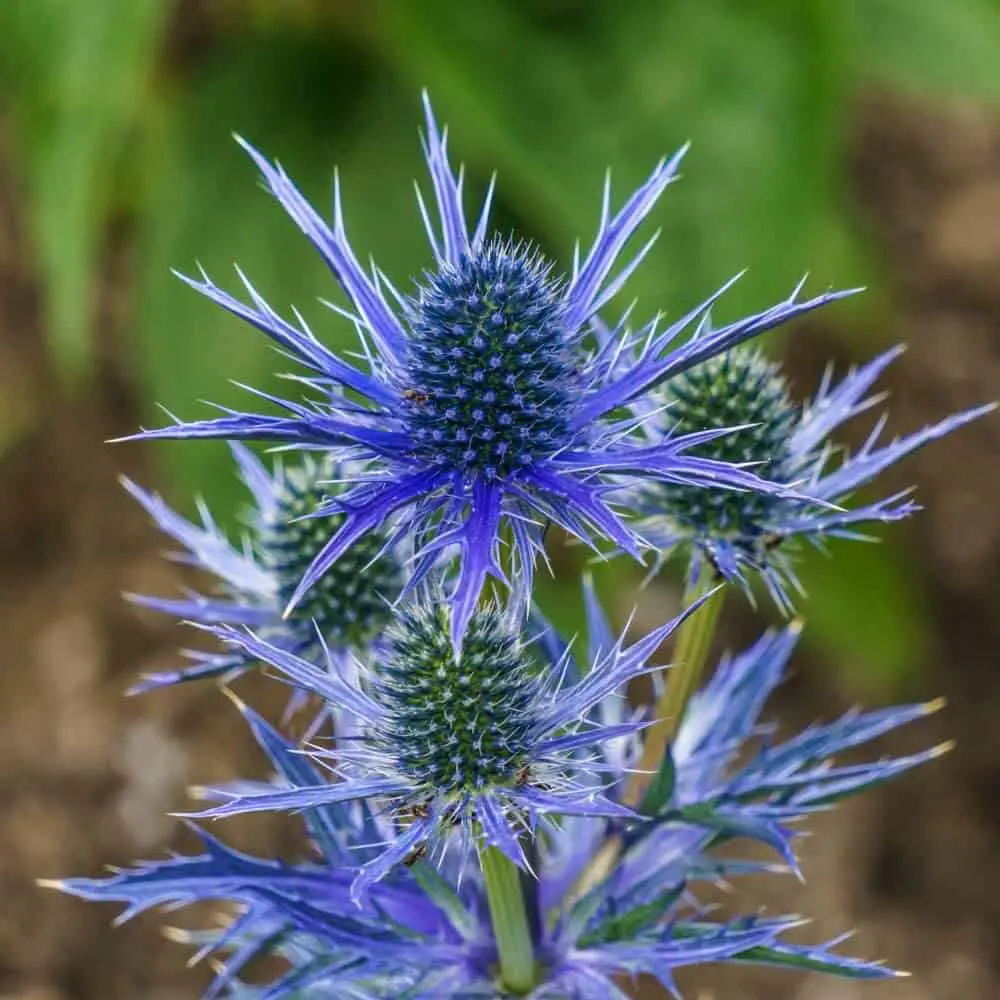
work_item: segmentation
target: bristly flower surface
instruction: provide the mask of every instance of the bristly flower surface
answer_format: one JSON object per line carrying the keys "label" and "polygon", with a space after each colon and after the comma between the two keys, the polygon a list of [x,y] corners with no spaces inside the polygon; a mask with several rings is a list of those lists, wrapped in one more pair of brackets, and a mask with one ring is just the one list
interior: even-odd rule
{"label": "bristly flower surface", "polygon": [[310,750],[313,760],[330,768],[335,778],[324,786],[206,788],[200,794],[219,803],[193,816],[215,818],[259,811],[298,811],[337,802],[370,801],[395,818],[399,829],[377,856],[360,868],[353,891],[359,896],[415,852],[443,865],[450,852],[465,860],[486,847],[495,847],[521,868],[531,868],[520,837],[551,817],[582,815],[632,817],[632,811],[590,782],[579,782],[581,752],[594,756],[602,742],[624,738],[643,727],[637,719],[604,726],[590,719],[591,710],[636,677],[653,670],[651,655],[697,605],[629,647],[616,641],[572,684],[564,683],[565,663],[543,669],[525,642],[518,609],[484,606],[473,613],[460,654],[451,643],[449,604],[431,598],[401,609],[385,637],[385,655],[351,679],[318,667],[249,633],[222,626],[212,631],[248,656],[266,663],[296,687],[325,699],[335,720],[335,746]]}
{"label": "bristly flower surface", "polygon": [[[306,455],[271,472],[242,444],[231,446],[241,478],[253,498],[243,548],[234,547],[204,505],[200,505],[202,524],[194,524],[170,508],[162,498],[125,479],[124,484],[161,530],[184,548],[176,558],[215,577],[217,592],[207,595],[192,592],[179,599],[131,595],[132,601],[190,623],[251,627],[275,645],[314,660],[328,655],[343,663],[354,655],[366,659],[392,617],[391,604],[400,594],[406,576],[397,550],[386,551],[386,536],[375,530],[356,542],[290,616],[281,617],[291,594],[342,515],[319,519],[308,516],[344,486],[338,481],[344,472],[327,459]],[[201,678],[238,675],[255,662],[243,652],[213,653],[190,651],[194,666],[149,676],[132,690],[136,692]]]}
{"label": "bristly flower surface", "polygon": [[[798,630],[767,634],[741,655],[722,661],[712,680],[689,705],[668,762],[635,814],[570,815],[537,826],[531,858],[534,874],[525,877],[539,977],[531,1000],[624,1000],[623,979],[646,973],[672,989],[677,968],[705,962],[760,963],[863,980],[893,977],[883,964],[846,957],[835,950],[836,941],[813,946],[788,943],[783,934],[800,921],[792,917],[717,919],[698,901],[701,890],[716,881],[786,871],[784,866],[743,858],[732,851],[733,838],[759,839],[776,848],[786,865],[794,862],[791,822],[930,759],[940,751],[843,765],[835,757],[936,709],[936,704],[905,706],[864,714],[856,712],[778,742],[759,721],[763,704],[782,676]],[[101,879],[71,879],[54,885],[83,898],[125,903],[125,918],[156,906],[175,907],[212,899],[235,903],[239,914],[225,931],[175,935],[225,959],[208,997],[328,1000],[335,997],[482,1000],[509,997],[497,980],[498,955],[480,870],[457,855],[437,870],[415,853],[358,896],[356,871],[380,863],[381,842],[405,839],[415,820],[379,807],[376,800],[334,801],[327,778],[305,754],[246,706],[240,707],[283,784],[295,795],[320,858],[294,865],[242,855],[202,832],[203,854],[142,864]],[[563,679],[560,695],[612,739],[564,741],[560,771],[576,786],[615,802],[640,747],[635,715],[609,685],[600,700],[579,696],[579,671],[557,638],[550,634],[538,640]],[[583,877],[610,835],[622,842],[621,858],[612,871],[582,890]],[[255,959],[269,953],[283,957],[286,969],[263,986],[240,982]],[[591,598],[591,655],[599,658],[618,646]],[[410,773],[425,775],[434,763],[417,754]],[[511,670],[521,669],[520,650],[507,644]],[[464,786],[467,771],[442,779]],[[513,714],[523,719],[525,706],[515,705]],[[728,843],[724,857],[714,848]]]}
{"label": "bristly flower surface", "polygon": [[[645,430],[652,440],[728,426],[744,428],[696,446],[690,453],[720,462],[749,463],[763,478],[776,483],[794,484],[799,495],[693,489],[684,484],[649,483],[637,490],[636,505],[644,534],[665,553],[685,544],[691,549],[696,574],[703,559],[728,580],[747,586],[758,575],[780,608],[791,610],[789,587],[798,590],[789,545],[800,538],[821,546],[827,538],[864,538],[863,526],[905,518],[918,509],[908,491],[850,507],[851,495],[901,458],[994,409],[992,404],[958,413],[908,436],[884,443],[879,440],[886,421],[883,415],[861,448],[853,454],[842,453],[829,442],[830,435],[849,419],[877,404],[882,397],[868,393],[882,371],[901,351],[889,350],[835,384],[828,369],[814,399],[801,406],[792,400],[779,364],[767,359],[754,346],[742,345],[708,360],[670,380],[658,393],[663,409],[646,419]],[[710,326],[700,335],[712,337]]]}
{"label": "bristly flower surface", "polygon": [[456,176],[449,164],[445,141],[426,102],[426,154],[439,219],[419,202],[435,262],[410,295],[399,294],[376,267],[369,274],[359,265],[346,234],[337,187],[332,227],[309,205],[281,168],[244,143],[272,193],[324,258],[349,300],[350,310],[337,310],[356,326],[367,362],[360,368],[324,348],[297,314],[295,324],[281,318],[243,277],[248,302],[239,301],[204,276],[186,281],[201,293],[267,335],[307,370],[307,399],[280,399],[261,394],[279,409],[273,414],[226,411],[223,417],[144,432],[143,437],[252,439],[315,449],[365,462],[366,470],[349,490],[330,500],[317,516],[340,515],[339,523],[291,593],[288,607],[295,607],[358,539],[375,528],[413,540],[417,581],[435,565],[458,566],[451,592],[453,641],[457,647],[487,581],[506,581],[501,545],[512,547],[508,564],[516,583],[528,592],[543,525],[553,521],[591,546],[603,541],[639,557],[643,543],[609,503],[612,491],[635,477],[702,488],[768,490],[752,472],[691,453],[704,438],[697,433],[648,442],[622,408],[707,358],[847,293],[832,293],[798,302],[799,288],[785,301],[687,344],[677,345],[727,286],[668,327],[655,321],[632,335],[601,345],[590,326],[623,286],[653,242],[622,264],[622,252],[675,175],[681,154],[662,162],[616,214],[607,185],[596,237],[586,257],[575,256],[570,275],[561,278],[536,250],[489,233],[490,191],[474,228],[466,225],[461,172]]}

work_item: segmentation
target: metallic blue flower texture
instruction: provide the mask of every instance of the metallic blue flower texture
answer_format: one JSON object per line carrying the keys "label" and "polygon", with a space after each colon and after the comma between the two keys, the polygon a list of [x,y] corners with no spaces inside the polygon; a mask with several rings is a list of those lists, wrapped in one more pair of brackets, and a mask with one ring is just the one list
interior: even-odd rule
{"label": "metallic blue flower texture", "polygon": [[[656,544],[663,556],[680,547],[689,549],[694,573],[703,559],[721,576],[748,589],[753,578],[760,578],[780,609],[792,611],[791,591],[801,591],[792,560],[796,539],[821,547],[830,538],[866,539],[863,526],[903,519],[919,509],[907,490],[850,507],[851,496],[905,456],[995,409],[993,403],[961,412],[904,437],[881,441],[887,417],[881,417],[861,447],[853,455],[835,447],[828,439],[845,422],[878,404],[884,396],[869,393],[879,376],[903,351],[896,346],[834,383],[832,369],[827,370],[815,396],[802,406],[793,401],[779,363],[767,359],[754,345],[740,345],[674,377],[655,394],[657,410],[647,413],[642,427],[652,443],[695,430],[742,428],[693,448],[690,454],[722,462],[748,464],[767,480],[795,487],[795,493],[711,491],[673,483],[645,483],[636,490],[634,502],[644,536]],[[715,336],[707,320],[694,338]]]}
{"label": "metallic blue flower texture", "polygon": [[[379,649],[380,637],[392,616],[392,602],[399,596],[406,578],[398,547],[388,551],[386,536],[376,530],[357,540],[289,616],[282,617],[289,597],[343,514],[315,520],[308,515],[343,488],[342,479],[350,473],[326,459],[307,453],[294,464],[278,465],[271,471],[242,443],[231,445],[239,475],[252,497],[243,544],[237,549],[219,528],[205,504],[199,504],[201,524],[193,523],[169,507],[159,495],[150,494],[129,480],[123,480],[126,489],[142,505],[159,529],[183,548],[174,557],[214,578],[214,591],[208,595],[190,592],[180,599],[130,595],[131,601],[197,625],[248,627],[281,648],[317,661],[333,656],[345,671],[354,657],[364,660]],[[193,650],[186,653],[195,665],[149,676],[133,688],[134,693],[207,676],[229,680],[251,667],[256,661],[242,650],[219,654]]]}
{"label": "metallic blue flower texture", "polygon": [[[207,998],[502,998],[496,944],[475,852],[492,843],[521,865],[539,974],[531,999],[626,1000],[623,981],[645,973],[673,990],[676,969],[706,962],[754,963],[825,972],[862,980],[896,976],[882,964],[843,956],[832,942],[810,946],[785,940],[800,919],[782,916],[718,919],[699,898],[712,884],[749,874],[795,871],[794,822],[937,756],[943,747],[904,757],[841,765],[834,758],[939,707],[925,703],[845,716],[780,741],[759,718],[765,702],[782,677],[798,636],[797,626],[766,634],[744,653],[724,660],[687,710],[671,754],[637,811],[620,803],[624,780],[638,753],[642,719],[623,698],[623,684],[647,670],[650,656],[678,622],[670,622],[630,646],[613,636],[590,593],[590,662],[582,667],[552,631],[533,631],[526,643],[500,608],[476,611],[460,661],[449,643],[446,604],[411,609],[393,628],[388,666],[350,682],[227,625],[220,632],[296,684],[334,701],[342,725],[335,746],[309,749],[290,741],[249,707],[236,703],[277,774],[273,785],[245,783],[207,793],[219,803],[204,815],[218,816],[260,809],[284,809],[302,814],[316,857],[294,865],[241,854],[197,827],[202,853],[143,863],[101,879],[76,878],[53,884],[82,898],[125,903],[122,921],[148,909],[222,900],[235,905],[237,915],[222,932],[177,932],[175,936],[222,960]],[[774,863],[745,859],[731,849],[741,839],[763,841],[778,853]],[[617,863],[594,879],[586,876],[610,837],[622,845]],[[253,961],[268,954],[285,960],[264,984]],[[400,684],[405,669],[412,670],[413,684]]]}
{"label": "metallic blue flower texture", "polygon": [[653,388],[729,348],[850,293],[832,292],[800,301],[801,284],[781,303],[691,341],[684,338],[732,282],[668,326],[657,319],[608,343],[595,335],[593,327],[655,241],[655,236],[628,257],[625,249],[675,177],[684,150],[661,163],[616,212],[607,181],[595,238],[586,256],[576,253],[569,274],[561,275],[536,249],[490,231],[491,184],[474,227],[466,223],[462,172],[450,167],[445,137],[425,97],[426,127],[424,146],[437,214],[417,195],[434,262],[407,295],[397,290],[377,267],[362,269],[348,240],[337,182],[332,225],[313,209],[282,169],[242,140],[270,192],[326,262],[347,299],[347,307],[325,303],[357,329],[363,361],[356,365],[324,347],[297,312],[292,323],[273,310],[239,271],[247,298],[241,301],[203,275],[183,280],[215,303],[259,330],[306,370],[293,384],[304,388],[301,398],[280,398],[251,389],[274,408],[271,414],[224,409],[222,416],[143,432],[138,437],[257,440],[295,449],[318,449],[362,465],[351,486],[316,511],[315,517],[340,516],[336,526],[288,598],[294,608],[359,538],[376,528],[411,542],[415,556],[414,583],[436,566],[450,571],[453,641],[458,646],[484,586],[506,584],[509,575],[528,591],[545,524],[556,523],[590,546],[607,544],[641,558],[645,544],[615,507],[615,493],[637,478],[710,489],[774,490],[751,471],[692,453],[694,446],[723,432],[716,429],[649,441],[626,407],[647,398]]}

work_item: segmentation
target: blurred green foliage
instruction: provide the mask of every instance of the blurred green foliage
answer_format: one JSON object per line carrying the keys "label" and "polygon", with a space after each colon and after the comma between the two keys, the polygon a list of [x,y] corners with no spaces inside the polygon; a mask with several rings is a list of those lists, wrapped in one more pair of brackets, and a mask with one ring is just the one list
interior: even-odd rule
{"label": "blurred green foliage", "polygon": [[[844,197],[843,147],[853,102],[867,86],[889,86],[989,100],[1000,98],[1000,5],[994,0],[633,0],[628,4],[581,0],[352,0],[8,0],[0,5],[0,107],[13,130],[34,264],[42,284],[51,360],[77,392],[85,389],[91,362],[97,282],[112,220],[128,219],[134,250],[133,318],[126,340],[152,413],[154,401],[191,417],[199,414],[198,398],[233,403],[241,394],[227,379],[267,386],[283,364],[265,342],[170,278],[170,267],[191,271],[198,260],[222,283],[236,260],[276,308],[297,304],[323,340],[348,347],[353,332],[315,300],[337,294],[316,256],[255,183],[253,168],[227,135],[235,129],[282,162],[317,204],[328,203],[332,165],[341,167],[351,236],[402,285],[428,261],[410,185],[422,168],[416,136],[419,89],[429,88],[477,193],[495,168],[500,174],[498,217],[566,259],[574,241],[594,232],[603,168],[611,165],[619,193],[627,192],[661,155],[692,139],[684,183],[670,190],[657,217],[666,232],[630,287],[645,308],[677,315],[741,267],[752,270],[723,308],[759,307],[811,270],[818,286],[863,282],[874,270]],[[893,677],[921,642],[919,602],[899,555],[844,546],[833,560],[807,563],[804,578],[823,598],[810,603],[811,632],[862,667]],[[162,447],[176,498],[196,490],[232,510],[237,496],[218,445]]]}

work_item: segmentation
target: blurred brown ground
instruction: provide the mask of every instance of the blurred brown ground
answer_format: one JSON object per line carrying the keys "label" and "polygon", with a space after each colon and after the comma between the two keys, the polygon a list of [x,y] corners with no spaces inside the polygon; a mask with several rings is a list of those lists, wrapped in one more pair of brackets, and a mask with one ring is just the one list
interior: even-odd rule
{"label": "blurred brown ground", "polygon": [[[194,687],[126,701],[121,693],[141,671],[167,666],[184,637],[179,630],[121,603],[120,591],[168,592],[176,573],[159,558],[160,541],[115,484],[118,472],[142,473],[140,447],[108,448],[100,442],[137,425],[135,394],[115,341],[128,322],[129,233],[119,225],[105,246],[105,289],[98,303],[103,340],[97,391],[73,400],[60,393],[42,358],[37,290],[25,270],[18,186],[9,169],[0,121],[0,393],[44,414],[38,429],[0,462],[0,707],[0,1000],[177,1000],[198,995],[206,970],[184,970],[184,951],[162,939],[157,915],[114,931],[110,911],[35,888],[33,878],[88,872],[186,844],[167,812],[182,806],[186,783],[259,773],[262,765],[234,713],[209,687]],[[893,482],[918,482],[927,511],[902,529],[930,594],[932,645],[925,650],[917,696],[947,695],[950,707],[925,726],[918,739],[959,737],[952,756],[817,821],[802,848],[807,888],[785,880],[759,887],[765,902],[815,914],[811,938],[857,926],[853,949],[913,971],[913,979],[870,987],[767,971],[700,973],[680,980],[696,1000],[846,1000],[879,994],[889,1000],[992,1000],[1000,995],[1000,681],[995,661],[1000,642],[1000,423],[994,418],[911,460]],[[851,180],[859,215],[886,263],[897,338],[911,348],[893,375],[892,427],[908,430],[957,408],[1000,394],[1000,119],[964,109],[934,109],[885,98],[858,109]],[[800,658],[773,711],[788,723],[832,716],[855,698],[835,672]],[[812,384],[826,356],[844,354],[833,331],[817,328],[790,341],[792,371],[802,386]],[[239,846],[295,850],[281,822],[264,820],[232,830]],[[913,747],[910,733],[886,749]],[[735,627],[749,636],[750,618]]]}

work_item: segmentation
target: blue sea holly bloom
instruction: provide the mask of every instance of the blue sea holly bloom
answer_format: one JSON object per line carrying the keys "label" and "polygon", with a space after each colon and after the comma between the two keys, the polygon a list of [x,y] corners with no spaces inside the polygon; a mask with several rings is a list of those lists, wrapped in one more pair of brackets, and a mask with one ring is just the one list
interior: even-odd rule
{"label": "blue sea holly bloom", "polygon": [[602,344],[591,326],[622,288],[654,241],[624,260],[625,248],[675,175],[683,152],[661,162],[616,213],[607,183],[595,240],[586,255],[576,252],[569,275],[561,276],[536,248],[490,232],[491,185],[474,227],[466,223],[462,175],[449,165],[446,139],[426,102],[425,150],[438,218],[417,195],[434,260],[409,295],[398,292],[378,268],[362,269],[347,238],[339,188],[335,183],[332,226],[311,207],[282,169],[241,140],[271,192],[322,256],[348,299],[348,308],[330,307],[356,327],[365,360],[357,366],[324,347],[297,312],[293,323],[275,312],[240,272],[248,300],[240,301],[205,276],[185,279],[192,287],[263,333],[308,372],[296,381],[306,396],[293,400],[256,392],[276,409],[270,414],[224,409],[223,416],[144,432],[139,437],[252,439],[292,448],[321,449],[365,464],[352,486],[315,512],[318,517],[339,516],[336,528],[303,574],[288,603],[294,608],[359,538],[376,528],[413,542],[416,581],[434,566],[458,564],[451,592],[453,642],[458,646],[485,584],[506,581],[505,566],[528,589],[544,526],[552,521],[589,545],[605,542],[640,558],[644,543],[613,507],[613,492],[635,477],[702,489],[769,490],[751,471],[693,453],[699,433],[645,441],[625,407],[707,358],[846,294],[834,292],[799,301],[800,285],[787,300],[685,344],[684,336],[728,286],[668,326],[655,320],[633,334]]}
{"label": "blue sea holly bloom", "polygon": [[[299,604],[293,615],[282,617],[289,597],[342,515],[318,519],[308,517],[341,488],[344,471],[328,458],[307,453],[270,471],[245,445],[231,445],[241,479],[254,500],[247,514],[247,531],[241,547],[235,547],[217,525],[205,504],[199,504],[201,524],[193,523],[170,508],[162,498],[125,479],[124,485],[162,531],[182,547],[176,558],[205,572],[216,584],[211,594],[189,593],[178,599],[129,594],[131,601],[195,624],[251,627],[277,646],[314,660],[332,656],[346,670],[353,656],[364,657],[375,648],[392,614],[391,604],[400,594],[406,576],[398,547],[388,551],[386,536],[375,530],[357,541]],[[253,658],[238,650],[226,653],[188,652],[194,666],[148,676],[132,690],[136,692],[201,678],[234,676],[253,666]]]}
{"label": "blue sea holly bloom", "polygon": [[323,699],[337,709],[338,728],[334,746],[309,750],[313,760],[329,767],[336,779],[322,786],[228,787],[201,789],[199,794],[218,803],[193,816],[214,818],[258,811],[299,811],[337,802],[372,801],[395,819],[396,827],[383,852],[360,868],[354,890],[359,896],[416,850],[442,864],[452,846],[461,858],[492,846],[523,868],[531,867],[520,838],[550,816],[569,815],[634,816],[630,809],[590,782],[581,782],[576,774],[580,753],[593,756],[597,745],[637,732],[644,725],[637,719],[605,725],[590,718],[591,710],[634,678],[657,668],[649,662],[659,646],[698,605],[628,647],[620,639],[602,652],[587,673],[568,685],[561,665],[542,670],[531,644],[526,643],[518,610],[490,604],[474,612],[460,654],[451,643],[451,607],[445,601],[429,599],[401,609],[385,634],[386,652],[366,669],[360,667],[356,684],[247,632],[223,626],[211,630],[251,658],[264,662],[293,685]]}
{"label": "blue sea holly bloom", "polygon": [[[657,802],[646,798],[639,816],[584,812],[537,825],[531,851],[532,873],[523,877],[538,973],[531,1000],[626,1000],[629,979],[648,974],[673,991],[678,968],[709,962],[770,965],[861,980],[888,979],[897,974],[881,963],[841,955],[835,941],[814,945],[790,943],[785,933],[802,921],[785,916],[722,919],[699,899],[714,883],[783,873],[794,856],[790,823],[933,758],[940,750],[858,763],[858,747],[935,709],[936,703],[849,714],[780,741],[759,720],[764,704],[784,673],[799,631],[791,628],[767,634],[746,651],[721,663],[710,682],[689,704],[671,753],[671,781],[658,783]],[[83,898],[124,903],[123,920],[154,907],[176,908],[209,900],[235,905],[236,915],[221,931],[176,933],[172,936],[220,959],[217,978],[205,996],[265,1000],[356,998],[383,1000],[502,1000],[511,996],[499,980],[498,951],[481,871],[456,854],[438,869],[416,850],[358,895],[357,872],[378,861],[386,841],[408,840],[406,821],[371,799],[331,799],[329,781],[317,762],[245,705],[243,715],[284,786],[298,790],[298,806],[315,849],[315,859],[294,864],[246,856],[197,828],[203,849],[196,855],[143,863],[101,879],[76,878],[49,884]],[[616,798],[640,746],[634,726],[612,738],[564,744],[559,768],[564,780]],[[543,655],[554,654],[562,687],[578,718],[617,720],[603,725],[626,725],[620,691],[601,681],[602,700],[578,696],[579,672],[562,642],[551,636],[536,643]],[[737,838],[759,839],[777,848],[784,864],[746,858],[733,849]],[[622,845],[616,865],[594,879],[585,878],[611,836]],[[590,652],[616,646],[598,610],[592,616]],[[255,967],[253,961],[268,954],[284,961]],[[852,750],[856,762],[841,765],[835,757]]]}
{"label": "blue sea holly bloom", "polygon": [[[692,431],[737,426],[742,428],[698,445],[690,453],[721,462],[751,463],[761,476],[776,483],[796,484],[799,495],[755,492],[711,491],[676,483],[647,483],[638,489],[634,498],[644,536],[657,544],[664,555],[686,545],[693,558],[694,575],[705,561],[724,578],[747,587],[758,576],[781,609],[791,610],[790,589],[800,589],[791,558],[796,540],[803,539],[820,547],[829,538],[865,538],[865,526],[903,519],[919,509],[906,491],[851,506],[852,495],[892,465],[925,444],[941,438],[995,408],[988,405],[961,412],[905,437],[880,441],[887,418],[881,417],[862,446],[852,454],[835,447],[828,439],[844,422],[876,405],[883,397],[869,392],[883,370],[902,352],[897,346],[851,372],[836,384],[829,368],[814,398],[803,405],[793,401],[779,363],[769,360],[753,345],[741,345],[709,359],[669,380],[656,394],[661,408],[643,423],[651,442]],[[705,324],[698,336],[714,337],[710,324]]]}

